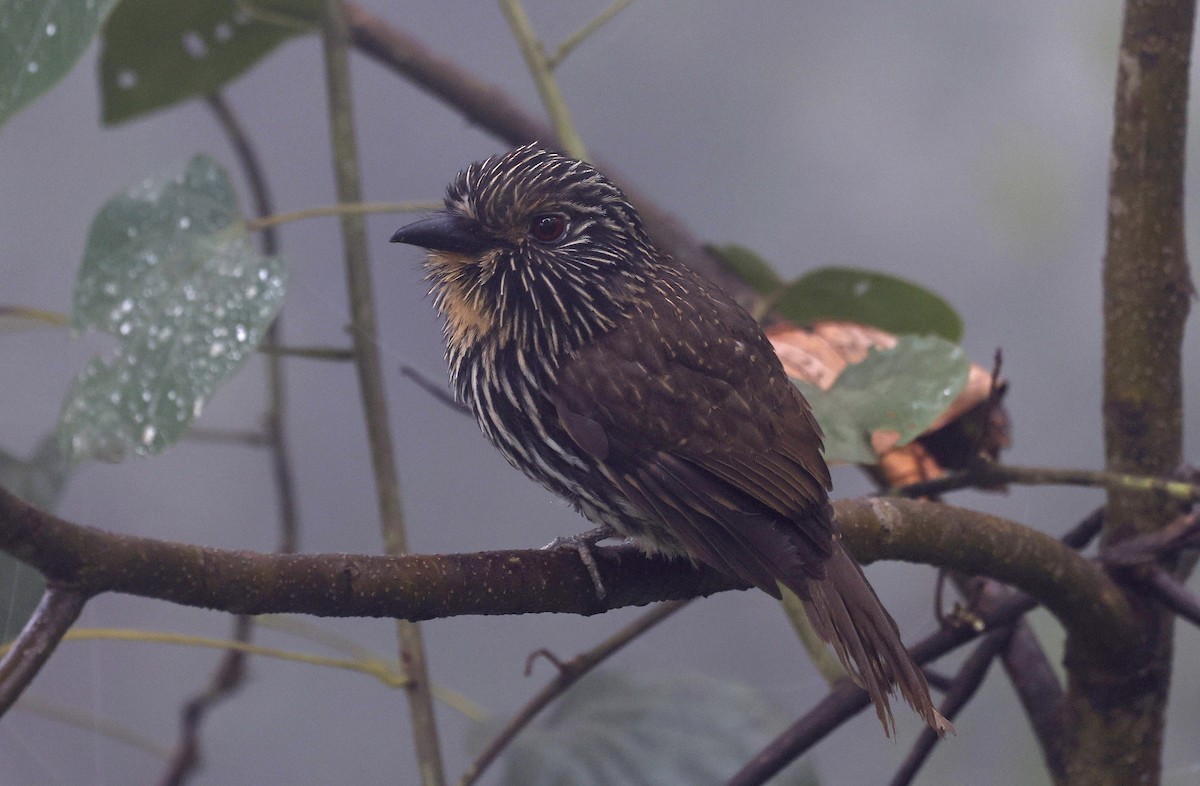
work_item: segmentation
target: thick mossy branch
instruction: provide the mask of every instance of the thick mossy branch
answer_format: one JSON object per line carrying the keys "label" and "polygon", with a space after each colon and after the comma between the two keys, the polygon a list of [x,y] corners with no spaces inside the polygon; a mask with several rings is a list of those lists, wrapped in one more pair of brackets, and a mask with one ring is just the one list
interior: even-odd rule
{"label": "thick mossy branch", "polygon": [[842,500],[835,505],[849,550],[863,563],[885,558],[928,563],[970,574],[986,576],[1019,588],[1032,595],[1056,615],[1071,635],[1118,660],[1139,641],[1131,609],[1122,591],[1101,568],[1052,537],[999,517],[938,503],[913,500],[875,498]]}
{"label": "thick mossy branch", "polygon": [[[36,509],[0,489],[0,549],[41,571],[51,581],[92,595],[113,591],[245,614],[302,613],[323,616],[394,617],[417,620],[463,615],[492,615],[548,612],[594,614],[618,607],[700,596],[741,586],[714,571],[646,557],[630,547],[596,549],[597,561],[608,595],[598,600],[592,580],[574,550],[485,552],[476,554],[381,556],[335,554],[285,555],[222,550],[117,534],[73,524]],[[1136,641],[1130,611],[1117,587],[1100,568],[1048,536],[994,516],[920,500],[839,500],[835,505],[850,550],[862,560],[895,559],[928,563],[992,577],[1023,589],[1053,610],[1073,634],[1090,641],[1102,639],[1113,658]]]}

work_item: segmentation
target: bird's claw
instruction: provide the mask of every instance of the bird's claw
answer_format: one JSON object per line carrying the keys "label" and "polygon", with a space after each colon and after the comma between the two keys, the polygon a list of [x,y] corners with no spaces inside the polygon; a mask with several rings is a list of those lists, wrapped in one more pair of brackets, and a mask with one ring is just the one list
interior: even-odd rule
{"label": "bird's claw", "polygon": [[602,526],[577,535],[557,537],[549,543],[542,547],[542,550],[553,550],[563,548],[570,548],[576,551],[592,579],[598,599],[603,600],[606,596],[607,592],[600,575],[599,569],[591,548],[598,542],[616,535],[611,527]]}

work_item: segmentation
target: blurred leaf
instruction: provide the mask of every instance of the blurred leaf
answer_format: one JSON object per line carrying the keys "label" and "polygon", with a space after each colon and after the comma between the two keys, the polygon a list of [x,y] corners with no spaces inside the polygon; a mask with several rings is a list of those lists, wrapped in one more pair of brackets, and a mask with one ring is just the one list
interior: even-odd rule
{"label": "blurred leaf", "polygon": [[822,319],[851,321],[873,326],[897,334],[935,335],[957,342],[962,336],[962,321],[952,307],[937,295],[905,280],[875,272],[848,268],[828,267],[810,272],[788,285],[776,301],[774,310],[784,317],[798,324],[806,324]]}
{"label": "blurred leaf", "polygon": [[720,246],[711,244],[706,246],[706,250],[715,255],[723,267],[731,271],[761,296],[772,296],[786,285],[770,265],[758,255],[746,247],[735,244]]}
{"label": "blurred leaf", "polygon": [[116,4],[117,0],[4,0],[0,5],[0,124],[51,88],[69,72],[95,36],[105,18]]}
{"label": "blurred leaf", "polygon": [[46,582],[38,571],[22,563],[5,553],[0,553],[0,596],[3,600],[0,610],[0,642],[9,642],[18,635],[35,610],[44,592]]}
{"label": "blurred leaf", "polygon": [[252,247],[238,213],[235,196],[226,174],[210,159],[198,155],[183,172],[154,176],[107,202],[93,222],[73,295],[72,324],[77,329],[92,327],[118,337],[121,346],[109,356],[94,359],[72,385],[60,414],[59,436],[73,461],[89,457],[120,460],[128,449],[143,455],[156,453],[178,440],[218,386],[236,372],[248,354],[256,347],[282,303],[285,272],[281,259],[261,257]]}
{"label": "blurred leaf", "polygon": [[863,361],[847,367],[827,391],[797,379],[792,380],[809,401],[825,435],[826,460],[865,464],[876,464],[881,439],[889,447],[904,445],[924,432],[955,399],[965,384],[970,365],[959,346],[938,337],[899,336],[895,348],[887,350],[872,349]]}
{"label": "blurred leaf", "polygon": [[[505,786],[619,786],[639,784],[684,784],[698,786],[723,784],[783,728],[783,721],[755,690],[699,675],[677,674],[650,679],[611,672],[596,672],[577,682],[549,711],[542,722],[523,731],[504,754],[505,770],[501,782]],[[816,786],[812,770],[802,763],[790,767],[770,782],[774,786]]]}
{"label": "blurred leaf", "polygon": [[260,0],[256,2],[238,2],[234,0],[208,0],[204,2],[164,2],[160,0],[124,0],[104,25],[99,71],[104,123],[115,124],[189,98],[211,94],[246,71],[286,39],[310,32],[321,14],[322,0]]}
{"label": "blurred leaf", "polygon": [[[27,459],[21,459],[0,449],[0,486],[27,502],[48,511],[55,508],[70,472],[70,464],[59,448],[57,438],[52,435],[42,441],[32,456]],[[16,636],[34,611],[44,591],[45,583],[40,573],[6,554],[0,554],[0,641],[8,641]]]}
{"label": "blurred leaf", "polygon": [[44,510],[50,511],[55,508],[70,473],[70,463],[61,451],[57,437],[52,434],[43,440],[30,458],[24,459],[13,456],[0,448],[0,486],[25,501]]}

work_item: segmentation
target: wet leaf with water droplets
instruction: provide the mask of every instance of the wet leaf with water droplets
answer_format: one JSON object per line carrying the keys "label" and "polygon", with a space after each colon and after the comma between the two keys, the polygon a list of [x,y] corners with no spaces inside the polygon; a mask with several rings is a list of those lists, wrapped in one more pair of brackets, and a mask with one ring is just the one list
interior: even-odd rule
{"label": "wet leaf with water droplets", "polygon": [[223,170],[203,156],[194,158],[184,171],[147,179],[106,203],[93,223],[73,296],[72,323],[76,329],[93,328],[119,337],[121,344],[111,355],[94,359],[74,382],[61,411],[59,433],[66,451],[75,460],[93,457],[119,461],[129,450],[142,455],[157,453],[180,438],[218,386],[234,374],[262,338],[282,302],[285,271],[281,259],[262,257],[252,248],[238,212],[234,193]]}
{"label": "wet leaf with water droplets", "polygon": [[825,436],[825,454],[828,461],[875,465],[880,451],[906,444],[920,435],[951,405],[966,382],[970,365],[960,347],[944,339],[930,336],[899,336],[893,349],[881,350],[872,348],[864,360],[845,368],[827,391],[816,385],[792,378],[809,402]]}
{"label": "wet leaf with water droplets", "polygon": [[54,86],[71,70],[98,32],[105,19],[116,4],[116,0],[103,0],[85,5],[77,2],[49,2],[45,0],[6,0],[0,3],[0,124]]}
{"label": "wet leaf with water droplets", "polygon": [[164,3],[159,0],[123,0],[104,27],[99,67],[103,121],[111,125],[190,98],[212,94],[243,73],[287,39],[315,31],[323,6],[322,0],[258,0],[254,5],[261,13],[249,17],[235,0],[214,0],[186,3]]}

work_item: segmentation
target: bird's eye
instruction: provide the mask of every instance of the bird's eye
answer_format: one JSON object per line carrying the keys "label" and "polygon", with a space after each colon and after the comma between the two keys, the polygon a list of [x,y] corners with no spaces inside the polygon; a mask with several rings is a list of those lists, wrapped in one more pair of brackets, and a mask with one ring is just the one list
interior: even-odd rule
{"label": "bird's eye", "polygon": [[542,243],[557,243],[566,235],[568,224],[566,217],[560,214],[551,213],[537,215],[530,221],[529,234],[535,240]]}

